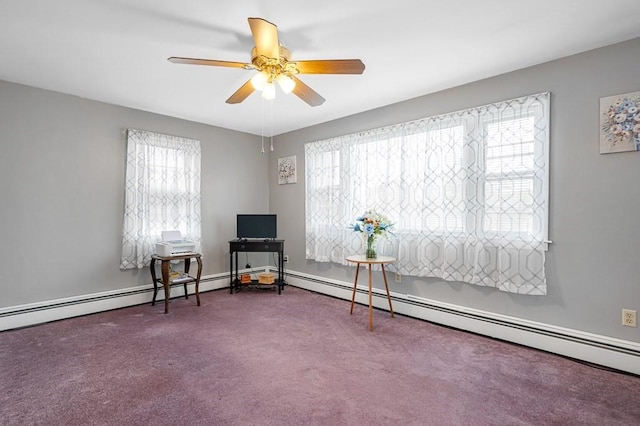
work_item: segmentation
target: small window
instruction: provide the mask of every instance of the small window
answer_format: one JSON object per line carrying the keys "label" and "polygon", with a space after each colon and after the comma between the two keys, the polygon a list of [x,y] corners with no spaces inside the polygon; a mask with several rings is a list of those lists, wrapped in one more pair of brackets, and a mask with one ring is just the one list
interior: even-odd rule
{"label": "small window", "polygon": [[162,231],[179,230],[183,237],[199,243],[201,239],[200,184],[200,141],[133,129],[129,129],[127,135],[127,158],[125,184],[125,203],[122,246],[121,269],[140,268],[148,265],[155,248],[155,243],[160,240]]}

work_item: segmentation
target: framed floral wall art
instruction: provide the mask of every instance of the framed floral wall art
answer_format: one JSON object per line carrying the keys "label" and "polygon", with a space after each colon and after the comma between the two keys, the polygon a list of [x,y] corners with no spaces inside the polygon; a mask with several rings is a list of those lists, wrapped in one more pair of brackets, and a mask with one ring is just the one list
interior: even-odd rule
{"label": "framed floral wall art", "polygon": [[606,97],[600,99],[600,154],[631,151],[640,151],[640,91],[630,93]]}
{"label": "framed floral wall art", "polygon": [[296,158],[295,154],[292,156],[286,157],[278,159],[278,183],[281,184],[297,183]]}

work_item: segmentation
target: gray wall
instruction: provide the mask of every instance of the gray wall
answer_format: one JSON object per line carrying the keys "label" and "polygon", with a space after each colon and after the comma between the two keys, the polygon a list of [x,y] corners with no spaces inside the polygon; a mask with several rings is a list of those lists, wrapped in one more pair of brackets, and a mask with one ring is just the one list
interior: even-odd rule
{"label": "gray wall", "polygon": [[[311,141],[350,133],[544,91],[551,91],[550,238],[553,242],[547,254],[548,296],[513,295],[469,284],[431,279],[403,277],[401,283],[390,282],[391,290],[483,310],[633,341],[640,342],[640,328],[621,327],[621,308],[640,309],[640,152],[599,155],[599,101],[602,97],[640,90],[640,38],[525,69],[279,136],[276,140],[277,151],[270,160],[270,172],[275,173],[278,157],[297,155],[299,173],[297,184],[278,185],[274,177],[270,179],[270,210],[279,215],[279,234],[286,240],[286,250],[290,257],[288,267],[293,270],[352,282],[353,268],[327,263],[318,264],[305,260],[304,143]],[[464,67],[464,57],[459,62]]]}
{"label": "gray wall", "polygon": [[260,139],[255,136],[0,81],[0,272],[0,308],[136,286],[152,282],[148,270],[119,271],[122,218],[124,201],[125,137],[123,129],[132,127],[201,140],[202,156],[202,226],[204,275],[228,271],[228,240],[235,236],[235,213],[240,212],[268,212],[267,155],[260,153]]}
{"label": "gray wall", "polygon": [[[640,227],[637,223],[640,216],[640,153],[598,154],[598,106],[600,97],[640,90],[640,38],[618,44],[279,136],[271,156],[260,154],[259,137],[0,81],[0,308],[149,284],[148,270],[126,271],[118,270],[122,221],[125,145],[124,127],[133,127],[198,139],[202,142],[202,193],[204,274],[227,271],[227,240],[234,236],[236,212],[271,212],[279,214],[279,235],[285,238],[290,270],[351,281],[354,269],[330,263],[317,264],[304,259],[304,143],[547,90],[552,92],[550,237],[553,241],[547,256],[548,296],[519,296],[457,282],[402,277],[402,283],[389,282],[393,291],[633,341],[640,341],[640,329],[621,327],[621,308],[640,309]],[[296,154],[299,169],[298,184],[277,185],[277,158]]]}

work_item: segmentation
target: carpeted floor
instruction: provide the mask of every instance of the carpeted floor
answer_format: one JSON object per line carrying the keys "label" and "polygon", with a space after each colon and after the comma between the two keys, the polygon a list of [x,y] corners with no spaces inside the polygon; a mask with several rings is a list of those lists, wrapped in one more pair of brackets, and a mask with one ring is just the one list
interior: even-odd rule
{"label": "carpeted floor", "polygon": [[0,333],[0,425],[372,425],[638,425],[640,421],[640,378],[600,369],[553,355],[397,315],[393,320],[386,311],[374,311],[374,332],[368,331],[367,307],[357,305],[352,316],[347,302],[288,286],[279,297],[274,291],[257,290],[231,295],[225,290],[202,294],[202,307],[195,307],[195,299],[172,299],[169,315],[163,315],[163,304],[138,306]]}

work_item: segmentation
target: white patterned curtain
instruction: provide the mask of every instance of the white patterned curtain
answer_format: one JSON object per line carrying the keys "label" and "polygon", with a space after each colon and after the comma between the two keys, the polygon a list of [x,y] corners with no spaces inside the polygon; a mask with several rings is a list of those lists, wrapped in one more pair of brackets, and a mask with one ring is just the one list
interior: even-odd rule
{"label": "white patterned curtain", "polygon": [[200,141],[134,129],[127,129],[126,189],[122,243],[121,269],[142,268],[149,265],[151,257],[155,250],[155,243],[161,240],[161,231],[179,230],[184,238],[194,241],[199,245],[201,241],[201,200],[200,195],[201,161]]}
{"label": "white patterned curtain", "polygon": [[546,294],[544,263],[548,240],[549,92],[336,138],[305,144],[306,202],[306,258],[321,262],[344,262],[347,255],[364,253],[361,238],[347,226],[367,210],[375,210],[395,222],[394,230],[398,272],[405,275],[434,277],[492,287],[508,292],[539,295]]}

